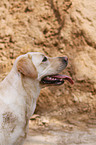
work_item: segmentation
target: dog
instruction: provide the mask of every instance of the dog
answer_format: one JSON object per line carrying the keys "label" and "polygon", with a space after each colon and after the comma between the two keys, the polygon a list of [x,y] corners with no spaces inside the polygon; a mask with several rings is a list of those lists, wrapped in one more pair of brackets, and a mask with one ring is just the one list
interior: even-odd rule
{"label": "dog", "polygon": [[68,59],[65,55],[65,57],[55,57],[53,58],[47,57],[43,54],[38,52],[28,52],[27,54],[19,56],[15,61],[13,66],[10,72],[0,84],[0,145],[22,145],[27,136],[29,123],[29,120],[32,115],[33,114],[36,107],[36,102],[41,90],[43,87],[55,85],[59,85],[63,84],[65,80],[67,80],[72,84],[74,83],[73,82],[71,78],[65,75],[57,74],[64,70],[68,63]]}

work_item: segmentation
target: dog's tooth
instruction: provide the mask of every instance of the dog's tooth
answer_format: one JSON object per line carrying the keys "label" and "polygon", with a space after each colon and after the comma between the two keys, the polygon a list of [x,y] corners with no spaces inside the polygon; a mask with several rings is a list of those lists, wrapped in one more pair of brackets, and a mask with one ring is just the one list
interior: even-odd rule
{"label": "dog's tooth", "polygon": [[53,80],[56,80],[56,78],[53,78]]}
{"label": "dog's tooth", "polygon": [[52,78],[48,76],[47,79],[48,80],[52,80]]}
{"label": "dog's tooth", "polygon": [[60,81],[63,81],[63,79],[60,79]]}

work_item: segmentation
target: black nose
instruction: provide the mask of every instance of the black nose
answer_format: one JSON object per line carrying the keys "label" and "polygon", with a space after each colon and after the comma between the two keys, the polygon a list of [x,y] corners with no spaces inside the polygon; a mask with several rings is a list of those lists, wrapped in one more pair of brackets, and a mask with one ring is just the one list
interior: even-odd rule
{"label": "black nose", "polygon": [[63,62],[67,64],[68,64],[68,57],[66,56],[64,57],[62,57]]}

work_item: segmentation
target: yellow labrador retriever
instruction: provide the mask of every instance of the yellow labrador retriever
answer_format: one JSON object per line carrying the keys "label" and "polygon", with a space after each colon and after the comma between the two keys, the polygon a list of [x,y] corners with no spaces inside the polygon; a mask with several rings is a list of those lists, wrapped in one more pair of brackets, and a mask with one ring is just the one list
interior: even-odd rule
{"label": "yellow labrador retriever", "polygon": [[0,84],[0,145],[22,145],[27,135],[28,129],[28,123],[30,118],[34,112],[36,106],[36,102],[40,92],[40,89],[43,87],[53,85],[59,85],[63,84],[65,79],[67,80],[72,84],[74,83],[73,82],[71,78],[67,76],[57,74],[60,72],[66,67],[68,62],[68,58],[66,57],[61,57],[49,58],[38,52],[30,52],[26,54],[19,56],[16,60],[14,64],[12,69],[8,75]]}

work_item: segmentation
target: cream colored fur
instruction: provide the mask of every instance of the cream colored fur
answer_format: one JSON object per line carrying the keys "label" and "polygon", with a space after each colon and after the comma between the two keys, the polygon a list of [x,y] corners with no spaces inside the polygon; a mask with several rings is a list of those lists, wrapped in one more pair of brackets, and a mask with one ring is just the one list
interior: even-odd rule
{"label": "cream colored fur", "polygon": [[30,52],[26,54],[19,56],[16,60],[14,64],[12,69],[8,75],[0,84],[0,145],[22,145],[27,135],[28,131],[28,126],[29,120],[32,115],[34,112],[36,106],[36,102],[39,95],[40,91],[43,86],[40,83],[41,78],[47,75],[56,74],[62,71],[65,67],[65,66],[62,62],[62,60],[57,57],[58,58],[48,58],[47,62],[42,62],[43,58],[44,60],[44,56],[42,53],[34,52]]}

